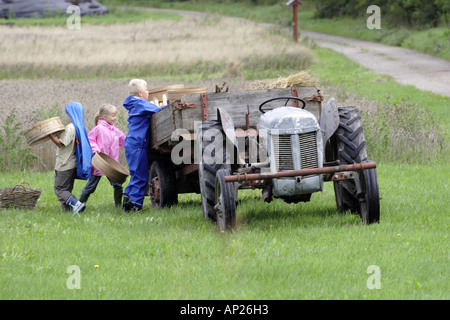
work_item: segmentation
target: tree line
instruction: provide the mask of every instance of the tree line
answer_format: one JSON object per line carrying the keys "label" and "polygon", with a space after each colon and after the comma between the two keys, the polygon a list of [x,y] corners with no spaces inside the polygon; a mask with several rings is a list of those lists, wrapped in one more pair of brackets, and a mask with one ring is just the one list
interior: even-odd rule
{"label": "tree line", "polygon": [[[429,1],[419,0],[305,0],[301,2],[305,5],[313,5],[316,10],[316,17],[321,18],[333,18],[346,16],[355,18],[367,15],[366,11],[368,6],[373,5],[380,7],[382,19],[390,24],[395,26],[424,27],[448,26],[450,22],[450,0],[433,0]],[[267,5],[286,4],[288,0],[215,0],[216,3],[245,3],[251,5]],[[184,2],[211,2],[211,0],[164,0],[167,2]]]}
{"label": "tree line", "polygon": [[325,0],[315,0],[316,16],[320,18],[332,18],[346,16],[355,17],[366,16],[366,10],[369,5],[376,5],[380,7],[382,19],[393,25],[399,26],[426,27],[434,27],[442,25],[448,25],[450,21],[450,1],[446,0],[434,0],[430,1],[416,0]]}

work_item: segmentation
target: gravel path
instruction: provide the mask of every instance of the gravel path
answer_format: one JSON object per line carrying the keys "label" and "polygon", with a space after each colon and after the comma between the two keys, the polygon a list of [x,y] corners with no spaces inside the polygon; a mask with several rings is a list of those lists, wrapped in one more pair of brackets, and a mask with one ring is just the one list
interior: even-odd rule
{"label": "gravel path", "polygon": [[445,96],[450,96],[450,61],[445,59],[426,54],[413,50],[353,39],[321,33],[301,30],[301,36],[313,39],[319,46],[331,49],[344,55],[376,73],[388,75],[394,80],[399,83],[407,85],[412,85],[422,90],[430,91]]}

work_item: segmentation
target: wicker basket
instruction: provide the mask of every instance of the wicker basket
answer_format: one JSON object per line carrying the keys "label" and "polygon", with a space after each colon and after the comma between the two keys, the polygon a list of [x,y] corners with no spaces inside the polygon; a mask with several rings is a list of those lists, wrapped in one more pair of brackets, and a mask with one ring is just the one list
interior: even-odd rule
{"label": "wicker basket", "polygon": [[184,85],[182,84],[176,84],[174,85],[170,85],[162,87],[155,88],[148,90],[149,94],[149,98],[148,99],[149,101],[153,101],[155,99],[159,101],[163,101],[163,95],[165,95],[167,99],[167,91],[170,90],[175,89],[179,89],[184,88]]}
{"label": "wicker basket", "polygon": [[11,208],[32,209],[35,207],[39,197],[40,198],[41,190],[31,189],[29,182],[24,181],[11,188],[6,188],[0,189],[0,208]]}
{"label": "wicker basket", "polygon": [[129,174],[128,170],[124,167],[121,164],[111,157],[104,153],[100,152],[94,155],[92,159],[92,165],[106,176],[112,180],[118,183],[123,184],[126,180]]}
{"label": "wicker basket", "polygon": [[33,146],[46,141],[50,139],[49,134],[54,134],[58,136],[65,130],[65,127],[60,118],[61,117],[55,117],[42,121],[36,124],[27,130],[24,134],[28,145]]}
{"label": "wicker basket", "polygon": [[184,94],[199,94],[208,92],[206,87],[193,87],[191,88],[187,88],[169,89],[167,92],[167,97],[170,102],[173,102],[180,99]]}

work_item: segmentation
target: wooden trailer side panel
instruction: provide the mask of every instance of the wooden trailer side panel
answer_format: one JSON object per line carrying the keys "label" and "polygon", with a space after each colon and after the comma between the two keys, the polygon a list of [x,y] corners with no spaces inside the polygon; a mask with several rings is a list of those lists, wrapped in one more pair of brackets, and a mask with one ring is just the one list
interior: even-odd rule
{"label": "wooden trailer side panel", "polygon": [[[206,96],[208,120],[217,120],[217,108],[220,107],[227,111],[233,120],[236,128],[246,129],[246,116],[249,112],[249,126],[255,129],[261,114],[258,108],[261,103],[267,100],[277,97],[288,97],[292,96],[292,91],[290,87],[284,89],[278,89],[217,93],[207,93]],[[173,111],[170,107],[164,109],[154,115],[152,126],[152,146],[154,147],[162,145],[171,139],[172,132],[179,128],[194,133],[195,123],[202,121],[203,117],[202,99],[200,94],[186,94],[181,97],[181,101],[187,103],[190,107],[180,110]],[[318,89],[315,87],[297,87],[298,97],[305,99],[318,95]],[[316,100],[311,101],[307,100],[305,109],[314,114],[319,121],[321,111],[321,102]],[[277,102],[278,106],[284,105],[284,102],[281,100]],[[288,106],[293,106],[293,100],[289,100]]]}

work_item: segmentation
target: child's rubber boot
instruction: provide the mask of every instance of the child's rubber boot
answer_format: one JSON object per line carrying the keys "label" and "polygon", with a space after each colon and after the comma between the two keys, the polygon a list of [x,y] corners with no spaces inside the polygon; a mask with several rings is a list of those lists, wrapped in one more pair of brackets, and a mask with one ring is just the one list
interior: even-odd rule
{"label": "child's rubber boot", "polygon": [[74,196],[72,194],[66,202],[70,207],[72,207],[74,215],[85,210],[86,206]]}
{"label": "child's rubber boot", "polygon": [[131,210],[133,207],[133,205],[129,199],[129,196],[125,195],[123,197],[123,201],[122,210],[123,212],[127,212]]}
{"label": "child's rubber boot", "polygon": [[89,195],[82,193],[81,192],[79,199],[80,202],[85,203],[86,203],[89,197]]}
{"label": "child's rubber boot", "polygon": [[119,189],[119,190],[114,189],[114,198],[115,206],[117,207],[121,207],[122,205],[122,198],[123,194],[122,190]]}

